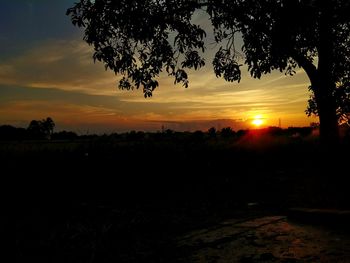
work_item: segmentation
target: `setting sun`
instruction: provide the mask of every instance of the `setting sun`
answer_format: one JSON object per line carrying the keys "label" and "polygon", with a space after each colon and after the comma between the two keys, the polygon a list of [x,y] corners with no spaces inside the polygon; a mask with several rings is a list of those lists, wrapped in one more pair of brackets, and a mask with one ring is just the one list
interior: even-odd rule
{"label": "setting sun", "polygon": [[264,121],[260,115],[257,116],[256,115],[252,121],[252,124],[257,127],[260,127],[264,122]]}

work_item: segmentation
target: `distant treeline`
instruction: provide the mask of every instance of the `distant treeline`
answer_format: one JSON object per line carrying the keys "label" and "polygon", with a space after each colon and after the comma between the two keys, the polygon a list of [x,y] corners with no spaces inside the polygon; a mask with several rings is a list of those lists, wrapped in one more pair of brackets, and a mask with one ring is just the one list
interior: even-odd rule
{"label": "distant treeline", "polygon": [[77,133],[70,131],[64,131],[54,132],[55,122],[49,117],[42,120],[32,120],[27,128],[19,128],[9,125],[4,125],[0,126],[0,141],[23,140],[66,140],[85,139],[103,137],[108,137],[129,140],[141,140],[149,138],[165,138],[188,137],[196,140],[207,139],[219,139],[240,138],[247,135],[263,135],[297,137],[306,137],[316,133],[317,127],[313,126],[309,127],[291,127],[284,129],[277,127],[270,127],[262,129],[244,130],[235,131],[230,127],[226,127],[218,130],[213,127],[204,132],[203,131],[185,132],[177,132],[169,129],[161,131],[155,132],[132,131],[124,133],[116,133],[100,135],[78,135]]}
{"label": "distant treeline", "polygon": [[4,141],[11,140],[60,140],[75,139],[79,137],[76,133],[70,131],[66,131],[54,132],[48,136],[46,133],[42,133],[40,132],[34,131],[24,128],[20,128],[14,127],[10,125],[3,125],[1,126],[0,127],[0,140]]}
{"label": "distant treeline", "polygon": [[48,140],[73,139],[78,138],[77,134],[73,132],[65,131],[58,132],[54,132],[55,124],[51,117],[47,117],[46,119],[40,120],[32,120],[29,124],[27,128],[20,128],[9,125],[4,125],[0,126],[0,140]]}

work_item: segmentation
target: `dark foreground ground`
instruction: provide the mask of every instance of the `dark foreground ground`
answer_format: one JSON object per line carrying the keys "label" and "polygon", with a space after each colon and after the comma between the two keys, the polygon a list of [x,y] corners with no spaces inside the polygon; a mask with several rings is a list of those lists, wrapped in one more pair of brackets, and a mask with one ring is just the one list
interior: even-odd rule
{"label": "dark foreground ground", "polygon": [[[13,205],[15,223],[16,259],[19,263],[31,260],[37,262],[350,262],[348,225],[346,216],[306,216],[290,211],[292,207],[308,207],[340,211],[349,210],[349,186],[347,178],[349,174],[349,142],[343,141],[337,148],[322,148],[315,139],[258,137],[235,139],[202,138],[197,133],[196,137],[166,137],[126,140],[100,137],[83,141],[49,141],[5,142],[1,144],[1,155],[4,178],[12,180],[11,199],[16,201]],[[7,215],[2,215],[2,219],[8,219]]]}

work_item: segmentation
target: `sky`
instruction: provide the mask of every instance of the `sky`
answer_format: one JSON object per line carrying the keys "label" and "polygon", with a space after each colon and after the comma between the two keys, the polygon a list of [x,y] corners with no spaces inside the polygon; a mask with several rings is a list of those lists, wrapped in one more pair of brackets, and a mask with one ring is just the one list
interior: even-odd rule
{"label": "sky", "polygon": [[[278,71],[264,76],[259,80],[251,78],[246,66],[242,68],[242,79],[240,83],[230,83],[215,77],[211,62],[217,47],[209,44],[215,42],[209,29],[206,41],[209,45],[206,52],[206,66],[200,70],[189,72],[190,87],[186,89],[182,85],[173,85],[173,79],[164,74],[159,77],[160,86],[154,91],[152,98],[144,99],[142,90],[130,91],[118,90],[117,85],[121,76],[115,76],[113,72],[105,71],[103,64],[99,63],[94,64],[92,57],[93,49],[84,42],[82,30],[73,26],[66,14],[66,9],[72,6],[76,0],[0,0],[0,125],[7,124],[26,128],[32,119],[40,120],[50,116],[56,124],[56,130],[71,130],[81,134],[123,132],[131,130],[154,131],[160,130],[162,126],[179,131],[207,130],[211,127],[220,128],[230,126],[235,130],[255,127],[251,122],[258,117],[263,121],[262,127],[280,125],[284,128],[292,126],[308,126],[317,119],[306,116],[305,111],[309,95],[309,81],[303,70],[297,70],[296,76],[286,76]],[[194,22],[209,28],[206,16],[201,13],[195,13]]]}

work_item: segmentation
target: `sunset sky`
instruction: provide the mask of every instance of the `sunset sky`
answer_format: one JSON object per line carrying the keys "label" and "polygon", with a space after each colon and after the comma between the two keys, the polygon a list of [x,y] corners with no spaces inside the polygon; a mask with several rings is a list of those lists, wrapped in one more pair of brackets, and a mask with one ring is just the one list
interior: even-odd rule
{"label": "sunset sky", "polygon": [[[263,126],[278,126],[280,118],[282,127],[295,126],[306,126],[317,120],[306,116],[305,111],[309,94],[308,89],[309,83],[305,74],[300,69],[293,78],[277,71],[265,76],[260,80],[252,79],[244,66],[242,70],[242,79],[240,83],[229,83],[215,77],[211,65],[212,57],[218,47],[207,45],[206,66],[197,72],[191,71],[189,75],[190,86],[187,90],[180,85],[174,86],[173,79],[162,74],[159,80],[160,84],[151,98],[145,99],[141,91],[121,91],[116,87],[120,77],[109,71],[105,71],[101,63],[94,64],[92,58],[93,50],[82,39],[82,30],[74,27],[65,13],[67,8],[72,6],[75,0],[1,0],[0,5],[0,125],[7,124],[23,127],[27,127],[31,119],[42,119],[49,116],[56,122],[57,130],[68,129],[83,134],[87,133],[120,132],[131,130],[157,131],[163,126],[179,131],[200,129],[205,130],[213,126],[219,128],[230,126],[235,130],[252,127],[252,121],[258,114],[263,121]],[[214,43],[208,24],[207,16],[198,12],[193,20],[208,29],[206,43]]]}

